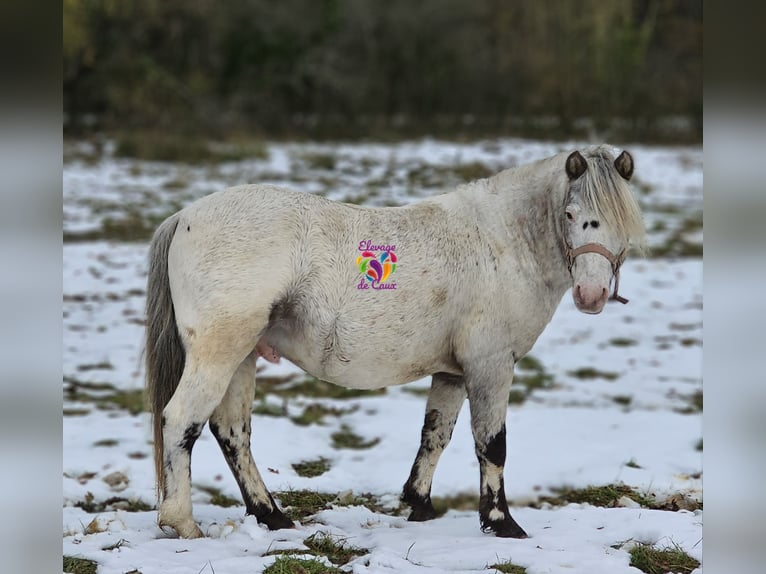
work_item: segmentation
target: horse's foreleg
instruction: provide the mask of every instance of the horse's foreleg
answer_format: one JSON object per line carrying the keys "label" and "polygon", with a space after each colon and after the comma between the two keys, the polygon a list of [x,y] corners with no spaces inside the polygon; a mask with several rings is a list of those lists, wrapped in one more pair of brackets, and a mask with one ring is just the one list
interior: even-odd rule
{"label": "horse's foreleg", "polygon": [[433,377],[426,407],[426,413],[421,435],[421,443],[409,477],[403,488],[402,499],[412,508],[409,521],[423,521],[433,519],[436,515],[430,497],[433,475],[440,456],[450,440],[461,407],[466,396],[464,381],[462,377],[437,372]]}
{"label": "horse's foreleg", "polygon": [[210,418],[210,427],[239,486],[246,506],[246,513],[255,516],[258,522],[266,524],[269,529],[291,528],[295,525],[278,508],[263,481],[253,459],[250,447],[251,427],[251,412],[255,381],[255,363],[258,352],[253,352],[238,368],[223,399]]}
{"label": "horse's foreleg", "polygon": [[476,453],[480,466],[480,496],[479,511],[482,530],[494,532],[498,537],[526,538],[527,534],[515,521],[510,514],[504,490],[504,467],[506,456],[506,428],[505,424],[510,386],[512,378],[513,361],[509,357],[505,363],[497,363],[493,369],[491,361],[477,371],[473,370],[466,377],[466,385],[471,415],[472,431],[474,436]]}
{"label": "horse's foreleg", "polygon": [[192,516],[190,462],[192,449],[210,415],[223,396],[236,366],[221,364],[209,364],[198,360],[194,353],[188,352],[182,377],[174,394],[165,408],[162,416],[164,451],[163,459],[164,477],[162,500],[159,510],[159,525],[172,527],[182,538],[197,538],[203,535]]}

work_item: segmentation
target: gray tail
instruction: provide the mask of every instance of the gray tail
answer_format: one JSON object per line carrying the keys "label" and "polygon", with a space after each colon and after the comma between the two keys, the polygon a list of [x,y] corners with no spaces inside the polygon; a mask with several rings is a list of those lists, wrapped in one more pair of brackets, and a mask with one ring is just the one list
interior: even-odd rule
{"label": "gray tail", "polygon": [[185,351],[177,327],[169,283],[168,268],[168,251],[179,221],[179,215],[175,214],[163,222],[155,233],[150,246],[146,302],[146,400],[152,416],[154,447],[154,456],[158,501],[163,498],[165,478],[163,460],[164,447],[163,442],[163,410],[173,395],[181,378],[185,362]]}

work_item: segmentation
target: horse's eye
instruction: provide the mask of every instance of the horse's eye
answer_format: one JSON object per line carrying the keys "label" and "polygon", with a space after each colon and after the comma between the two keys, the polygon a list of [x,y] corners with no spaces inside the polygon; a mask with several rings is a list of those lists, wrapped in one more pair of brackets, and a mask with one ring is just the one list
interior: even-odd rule
{"label": "horse's eye", "polygon": [[572,221],[574,219],[573,214],[569,211],[567,211],[566,214],[568,220]]}
{"label": "horse's eye", "polygon": [[594,220],[595,221],[591,221],[590,224],[593,228],[598,228],[599,226],[599,222]]}

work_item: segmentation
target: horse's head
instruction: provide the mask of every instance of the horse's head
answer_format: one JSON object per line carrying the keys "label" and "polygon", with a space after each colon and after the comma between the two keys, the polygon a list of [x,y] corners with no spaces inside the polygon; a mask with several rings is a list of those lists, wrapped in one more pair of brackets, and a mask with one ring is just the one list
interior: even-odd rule
{"label": "horse's head", "polygon": [[585,152],[574,151],[566,158],[565,169],[568,180],[568,190],[566,196],[563,229],[564,249],[573,283],[573,298],[578,309],[585,313],[595,314],[601,312],[609,296],[611,280],[615,281],[613,299],[626,303],[617,293],[620,267],[631,244],[641,247],[644,241],[645,233],[640,211],[628,184],[633,172],[633,158],[624,150],[615,160],[607,148],[602,146]]}

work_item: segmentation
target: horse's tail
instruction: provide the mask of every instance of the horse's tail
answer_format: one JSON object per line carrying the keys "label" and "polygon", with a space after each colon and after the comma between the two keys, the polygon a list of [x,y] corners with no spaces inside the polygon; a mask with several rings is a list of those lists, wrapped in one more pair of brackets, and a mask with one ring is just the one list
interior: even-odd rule
{"label": "horse's tail", "polygon": [[177,328],[168,275],[168,252],[180,217],[176,214],[165,220],[156,231],[150,245],[146,303],[146,401],[152,416],[157,494],[158,500],[162,500],[165,478],[163,460],[164,447],[163,442],[163,410],[173,395],[179,383],[185,365],[185,351]]}

